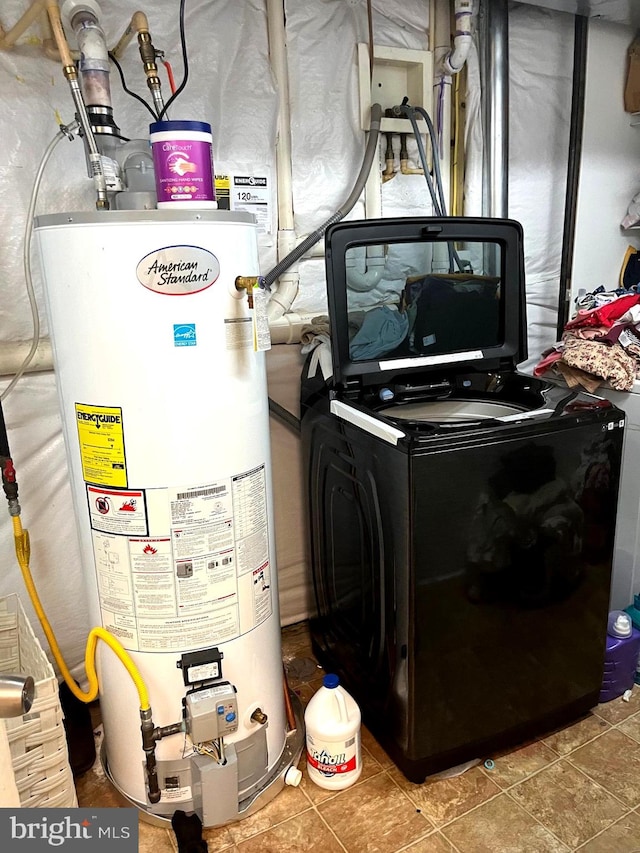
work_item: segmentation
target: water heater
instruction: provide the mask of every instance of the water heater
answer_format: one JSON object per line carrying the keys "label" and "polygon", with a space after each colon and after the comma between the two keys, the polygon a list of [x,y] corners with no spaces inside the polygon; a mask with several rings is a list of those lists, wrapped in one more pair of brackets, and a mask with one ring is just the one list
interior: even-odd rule
{"label": "water heater", "polygon": [[92,618],[113,634],[129,652],[148,687],[155,722],[170,734],[156,743],[160,801],[150,800],[145,777],[137,692],[122,664],[106,646],[99,651],[100,702],[105,734],[104,760],[109,777],[122,794],[152,819],[167,820],[176,809],[197,812],[207,827],[255,812],[282,787],[301,750],[301,738],[287,722],[280,639],[264,353],[254,352],[254,332],[248,296],[235,288],[236,276],[258,275],[257,231],[250,214],[221,211],[160,211],[154,210],[48,215],[36,222],[72,487]]}

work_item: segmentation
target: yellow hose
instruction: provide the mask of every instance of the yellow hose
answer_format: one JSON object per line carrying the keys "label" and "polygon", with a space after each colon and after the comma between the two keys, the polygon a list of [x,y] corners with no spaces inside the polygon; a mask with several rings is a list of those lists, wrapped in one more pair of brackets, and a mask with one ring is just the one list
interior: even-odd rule
{"label": "yellow hose", "polygon": [[85,652],[85,667],[89,685],[88,692],[82,691],[77,685],[64,660],[39,598],[29,567],[30,548],[28,531],[24,530],[19,516],[12,516],[16,555],[27,590],[56,662],[64,679],[74,696],[82,702],[89,703],[98,697],[98,678],[95,666],[95,653],[98,640],[104,641],[113,651],[128,671],[138,691],[141,711],[149,710],[150,706],[148,692],[138,669],[128,653],[116,638],[103,628],[96,627],[91,630],[88,637]]}

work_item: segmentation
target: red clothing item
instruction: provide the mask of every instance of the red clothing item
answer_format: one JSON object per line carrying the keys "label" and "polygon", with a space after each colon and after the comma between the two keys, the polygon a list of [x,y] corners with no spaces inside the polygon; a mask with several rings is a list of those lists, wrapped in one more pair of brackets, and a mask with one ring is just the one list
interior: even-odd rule
{"label": "red clothing item", "polygon": [[586,326],[592,326],[599,325],[609,327],[632,307],[640,302],[640,295],[635,294],[631,294],[626,296],[622,296],[611,302],[597,308],[582,311],[578,311],[577,316],[566,324],[565,329],[569,329]]}
{"label": "red clothing item", "polygon": [[562,358],[562,351],[553,349],[550,353],[547,353],[535,367],[533,371],[534,376],[538,377],[543,375],[552,365]]}

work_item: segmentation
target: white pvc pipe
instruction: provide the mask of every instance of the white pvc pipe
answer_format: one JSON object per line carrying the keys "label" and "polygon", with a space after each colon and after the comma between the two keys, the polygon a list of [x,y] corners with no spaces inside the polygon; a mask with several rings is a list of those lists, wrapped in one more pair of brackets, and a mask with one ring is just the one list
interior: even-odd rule
{"label": "white pvc pipe", "polygon": [[449,144],[449,133],[451,125],[451,106],[452,82],[450,74],[444,72],[444,60],[451,52],[450,21],[450,0],[434,0],[435,12],[434,19],[428,23],[432,29],[432,41],[434,53],[434,66],[436,70],[433,92],[434,113],[433,118],[438,137],[443,136],[444,142],[439,152],[440,158],[442,183],[448,211],[450,207],[450,188],[451,148]]}
{"label": "white pvc pipe", "polygon": [[302,330],[305,325],[309,325],[313,319],[318,316],[318,312],[302,315],[291,312],[270,322],[269,326],[270,330],[272,344],[299,344]]}
{"label": "white pvc pipe", "polygon": [[[279,277],[277,286],[272,290],[267,307],[267,316],[270,324],[287,313],[291,307],[297,295],[299,288],[299,274],[296,268],[298,264],[294,264],[292,268],[284,273]],[[286,257],[286,252],[282,257]]]}
{"label": "white pvc pipe", "polygon": [[362,257],[346,261],[346,278],[348,287],[359,292],[368,292],[376,286],[383,276],[386,259],[383,246],[368,246]]}
{"label": "white pvc pipe", "polygon": [[[276,150],[278,223],[277,252],[278,261],[282,260],[295,248],[296,238],[294,227],[291,152],[290,113],[288,70],[286,51],[286,36],[283,0],[267,0],[267,19],[270,61],[278,89],[279,106],[278,111],[278,136]],[[295,265],[279,278],[277,288],[273,292],[268,305],[268,314],[270,322],[288,311],[297,295],[299,283],[299,274]]]}
{"label": "white pvc pipe", "polygon": [[449,50],[442,62],[443,69],[446,74],[453,75],[459,73],[464,66],[470,49],[472,40],[471,31],[472,9],[472,0],[455,0],[454,9],[456,27],[453,50]]}
{"label": "white pvc pipe", "polygon": [[[21,367],[31,347],[31,342],[1,342],[0,347],[0,376],[8,376],[15,375]],[[53,370],[53,360],[51,344],[48,339],[40,339],[35,354],[26,369],[25,373],[48,371]]]}
{"label": "white pvc pipe", "polygon": [[278,128],[278,136],[276,152],[278,196],[278,225],[280,230],[293,230],[294,224],[292,194],[292,176],[289,89],[283,0],[267,0],[267,18],[270,61],[278,89],[279,101]]}

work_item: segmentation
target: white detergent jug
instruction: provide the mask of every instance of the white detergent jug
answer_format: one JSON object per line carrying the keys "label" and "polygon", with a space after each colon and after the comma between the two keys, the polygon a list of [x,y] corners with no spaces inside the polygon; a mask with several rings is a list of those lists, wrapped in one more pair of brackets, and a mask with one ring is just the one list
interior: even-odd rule
{"label": "white detergent jug", "polygon": [[338,675],[328,674],[323,678],[323,684],[308,703],[305,713],[307,768],[311,780],[322,788],[336,790],[348,787],[359,778],[362,768],[360,735],[361,715],[358,705],[348,692],[340,686]]}

